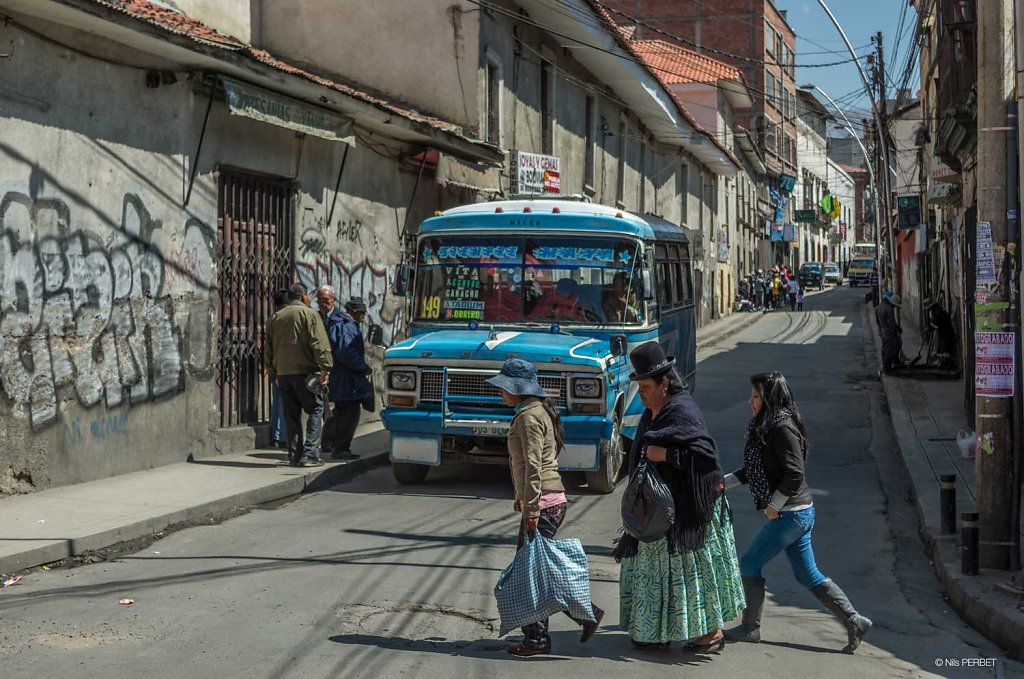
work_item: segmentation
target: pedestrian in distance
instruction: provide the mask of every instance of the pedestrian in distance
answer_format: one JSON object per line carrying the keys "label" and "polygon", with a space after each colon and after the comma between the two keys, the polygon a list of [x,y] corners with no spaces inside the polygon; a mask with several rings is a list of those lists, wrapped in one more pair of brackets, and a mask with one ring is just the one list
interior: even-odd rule
{"label": "pedestrian in distance", "polygon": [[725,632],[728,640],[758,643],[761,639],[761,621],[765,595],[764,566],[784,550],[798,582],[809,590],[837,619],[847,632],[847,643],[842,652],[853,654],[872,625],[872,620],[859,614],[842,590],[834,582],[823,575],[816,565],[811,539],[815,516],[813,500],[805,475],[808,447],[805,427],[786,380],[780,372],[752,375],[749,402],[753,415],[748,427],[743,467],[725,477],[726,489],[743,484],[748,485],[758,511],[762,511],[768,519],[740,558],[740,567],[747,606],[740,625]]}
{"label": "pedestrian in distance", "polygon": [[790,306],[790,310],[794,311],[798,302],[798,297],[800,294],[800,288],[798,278],[796,274],[792,274],[788,282]]}
{"label": "pedestrian in distance", "polygon": [[875,310],[877,323],[882,341],[882,349],[883,369],[884,373],[890,373],[903,366],[902,355],[902,330],[898,317],[898,310],[901,305],[901,298],[888,291],[883,297],[881,302]]}
{"label": "pedestrian in distance", "polygon": [[366,314],[366,306],[360,298],[353,298],[345,304],[345,311],[338,308],[335,290],[330,286],[322,286],[317,292],[317,302],[330,344],[333,361],[327,388],[327,398],[333,405],[333,412],[325,426],[324,440],[325,446],[334,460],[351,460],[360,457],[350,450],[359,421],[363,402],[374,397],[373,388],[368,378],[372,371],[366,361],[364,339],[360,328]]}
{"label": "pedestrian in distance", "polygon": [[[272,446],[287,449],[287,438],[284,420],[284,408],[279,387],[272,377],[270,381],[272,386],[271,401],[270,430],[270,442]],[[281,289],[274,294],[273,301],[275,314],[285,308],[289,301],[289,290]]]}
{"label": "pedestrian in distance", "polygon": [[[558,468],[558,454],[564,445],[564,431],[558,412],[539,383],[536,368],[525,360],[515,358],[506,360],[499,374],[486,381],[497,388],[505,404],[516,410],[508,434],[509,460],[515,492],[513,510],[521,515],[516,550],[523,548],[528,533],[538,531],[546,538],[554,538],[565,517],[567,500]],[[551,643],[547,619],[541,619],[522,628],[524,640],[507,648],[510,654],[523,657],[551,653]],[[587,642],[597,630],[605,612],[591,602],[594,621],[573,620],[582,626],[581,642]]]}
{"label": "pedestrian in distance", "polygon": [[797,311],[803,311],[804,299],[805,295],[804,294],[804,289],[801,287],[799,287],[796,297],[797,301]]}
{"label": "pedestrian in distance", "polygon": [[[283,405],[290,466],[323,465],[320,450],[324,410],[323,387],[328,384],[330,370],[333,364],[329,341],[319,314],[309,306],[309,293],[302,284],[296,283],[289,288],[288,305],[273,316],[264,350],[264,363],[280,390]],[[304,438],[301,417],[303,411],[308,416]]]}
{"label": "pedestrian in distance", "polygon": [[625,532],[619,537],[612,556],[620,563],[620,623],[637,647],[667,646],[673,641],[684,641],[683,652],[718,653],[724,649],[723,624],[737,616],[745,606],[741,582],[730,508],[723,492],[724,482],[715,443],[708,431],[699,408],[674,369],[675,358],[666,356],[658,341],[642,344],[629,354],[633,370],[630,380],[636,381],[644,408],[630,452],[629,464],[631,473],[644,457],[654,466],[671,492],[675,507],[675,523],[663,539],[643,543]]}

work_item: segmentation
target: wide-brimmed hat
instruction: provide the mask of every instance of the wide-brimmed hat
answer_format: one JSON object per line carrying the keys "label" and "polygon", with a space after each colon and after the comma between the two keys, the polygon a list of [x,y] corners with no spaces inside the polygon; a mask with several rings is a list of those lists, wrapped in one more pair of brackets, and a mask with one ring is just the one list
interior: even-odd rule
{"label": "wide-brimmed hat", "polygon": [[539,384],[537,370],[532,364],[522,359],[513,358],[505,361],[499,374],[486,380],[487,383],[497,388],[518,396],[534,396],[544,398],[547,394]]}
{"label": "wide-brimmed hat", "polygon": [[630,353],[630,361],[634,370],[629,379],[635,381],[648,378],[657,378],[662,376],[675,366],[675,357],[666,355],[661,345],[656,341],[650,341],[639,346]]}

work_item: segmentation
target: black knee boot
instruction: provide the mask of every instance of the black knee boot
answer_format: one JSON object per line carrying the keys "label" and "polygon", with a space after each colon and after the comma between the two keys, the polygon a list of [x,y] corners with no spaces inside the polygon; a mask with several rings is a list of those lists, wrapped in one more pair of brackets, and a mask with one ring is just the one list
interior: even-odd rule
{"label": "black knee boot", "polygon": [[812,592],[823,604],[844,626],[848,635],[848,644],[841,650],[845,653],[853,654],[871,627],[872,621],[858,613],[842,590],[830,579],[826,579],[820,584],[812,588]]}
{"label": "black knee boot", "polygon": [[738,641],[756,643],[761,640],[760,631],[760,625],[765,596],[765,580],[761,578],[749,578],[742,578],[744,593],[746,601],[746,607],[743,612],[741,624],[724,632],[725,638],[730,641]]}

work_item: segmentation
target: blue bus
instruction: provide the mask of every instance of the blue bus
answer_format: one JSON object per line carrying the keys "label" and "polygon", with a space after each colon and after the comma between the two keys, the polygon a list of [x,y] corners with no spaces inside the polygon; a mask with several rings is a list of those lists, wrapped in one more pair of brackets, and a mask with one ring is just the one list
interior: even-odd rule
{"label": "blue bus", "polygon": [[423,222],[416,240],[414,261],[400,267],[394,291],[407,297],[410,313],[409,338],[386,349],[383,367],[386,382],[382,420],[391,437],[390,454],[394,476],[402,484],[420,484],[441,460],[507,464],[505,440],[513,412],[504,406],[496,390],[484,382],[513,356],[537,365],[541,384],[561,410],[567,442],[559,457],[561,469],[585,473],[587,485],[595,492],[612,493],[643,410],[635,384],[629,381],[628,352],[641,343],[657,339],[677,361],[677,369],[692,390],[695,383],[696,347],[694,300],[689,242],[682,228],[655,216],[632,214],[596,204],[538,199],[480,203],[451,209]]}

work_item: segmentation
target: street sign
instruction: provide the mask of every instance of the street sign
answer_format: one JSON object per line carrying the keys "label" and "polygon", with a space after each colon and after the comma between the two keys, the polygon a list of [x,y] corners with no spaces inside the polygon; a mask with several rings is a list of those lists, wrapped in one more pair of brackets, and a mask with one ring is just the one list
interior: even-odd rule
{"label": "street sign", "polygon": [[921,221],[920,196],[916,195],[907,195],[897,197],[897,208],[898,214],[897,225],[897,229],[916,229],[920,227]]}
{"label": "street sign", "polygon": [[813,209],[808,209],[804,210],[794,210],[794,218],[796,222],[813,223],[817,222],[817,212]]}

